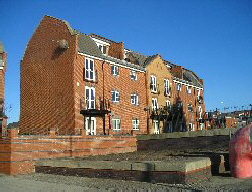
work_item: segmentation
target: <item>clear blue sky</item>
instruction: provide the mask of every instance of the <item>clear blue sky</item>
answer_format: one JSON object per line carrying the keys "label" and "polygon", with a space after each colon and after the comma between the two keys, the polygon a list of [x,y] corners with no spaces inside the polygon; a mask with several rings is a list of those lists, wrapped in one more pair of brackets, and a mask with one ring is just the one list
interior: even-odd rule
{"label": "clear blue sky", "polygon": [[20,112],[20,61],[23,56],[28,42],[43,16],[47,14],[68,21],[72,27],[78,29],[87,34],[95,33],[116,41],[124,41],[127,48],[148,55],[160,53],[164,58],[194,71],[205,80],[205,100],[208,111],[217,108],[247,105],[252,102],[252,0],[165,0],[161,1],[137,0],[95,0],[91,1],[79,0],[38,0],[34,1],[26,0],[0,0],[0,16],[1,20],[0,27],[0,39],[3,43],[8,54],[8,66],[6,86],[6,97],[7,103],[12,105],[12,111],[7,113],[10,117],[9,122],[18,121]]}

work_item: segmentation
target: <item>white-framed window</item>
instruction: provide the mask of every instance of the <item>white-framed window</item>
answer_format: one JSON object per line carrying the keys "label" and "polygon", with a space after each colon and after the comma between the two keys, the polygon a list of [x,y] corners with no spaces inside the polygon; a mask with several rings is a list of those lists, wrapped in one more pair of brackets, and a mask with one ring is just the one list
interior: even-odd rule
{"label": "white-framed window", "polygon": [[170,100],[166,100],[166,105],[167,109],[171,109],[171,104]]}
{"label": "white-framed window", "polygon": [[91,117],[91,120],[90,117],[86,117],[85,119],[85,123],[86,135],[96,135],[96,119],[95,117]]}
{"label": "white-framed window", "polygon": [[188,94],[191,94],[192,92],[192,87],[190,86],[188,86],[187,89]]}
{"label": "white-framed window", "polygon": [[199,116],[200,119],[202,119],[202,107],[200,106],[198,106]]}
{"label": "white-framed window", "polygon": [[157,80],[156,76],[152,75],[150,76],[151,78],[150,87],[152,92],[157,92]]}
{"label": "white-framed window", "polygon": [[153,120],[154,128],[154,134],[160,134],[160,130],[158,120]]}
{"label": "white-framed window", "polygon": [[165,95],[169,95],[170,93],[170,86],[169,81],[170,80],[166,79],[164,81]]}
{"label": "white-framed window", "polygon": [[188,126],[188,131],[194,131],[194,124],[193,123],[189,123]]}
{"label": "white-framed window", "polygon": [[193,112],[193,105],[192,104],[188,104],[188,111]]}
{"label": "white-framed window", "polygon": [[132,129],[135,130],[139,130],[139,126],[140,122],[139,119],[133,119],[132,122]]}
{"label": "white-framed window", "polygon": [[177,83],[177,90],[180,91],[181,91],[182,86],[181,83]]}
{"label": "white-framed window", "polygon": [[107,54],[107,46],[106,45],[98,44],[97,44],[99,48],[103,54]]}
{"label": "white-framed window", "polygon": [[120,124],[121,126],[120,119],[112,119],[113,130],[118,130],[116,131],[121,130],[121,128]]}
{"label": "white-framed window", "polygon": [[133,93],[132,95],[131,93],[131,104],[135,105],[139,105],[139,97],[137,93]]}
{"label": "white-framed window", "polygon": [[200,123],[200,130],[204,130],[205,126],[204,123]]}
{"label": "white-framed window", "polygon": [[131,69],[130,75],[131,79],[136,81],[137,79],[137,75],[136,71],[132,70]]}
{"label": "white-framed window", "polygon": [[94,87],[90,87],[86,86],[85,88],[85,92],[86,100],[87,109],[95,109],[95,89]]}
{"label": "white-framed window", "polygon": [[86,58],[85,61],[85,79],[94,81],[95,79],[95,73],[94,64],[94,60],[89,58]]}
{"label": "white-framed window", "polygon": [[117,103],[120,101],[120,92],[118,91],[112,91],[112,102]]}
{"label": "white-framed window", "polygon": [[119,66],[112,65],[114,66],[111,67],[112,73],[112,75],[117,76],[119,76]]}
{"label": "white-framed window", "polygon": [[159,108],[158,106],[158,102],[157,98],[152,98],[152,109],[155,110]]}

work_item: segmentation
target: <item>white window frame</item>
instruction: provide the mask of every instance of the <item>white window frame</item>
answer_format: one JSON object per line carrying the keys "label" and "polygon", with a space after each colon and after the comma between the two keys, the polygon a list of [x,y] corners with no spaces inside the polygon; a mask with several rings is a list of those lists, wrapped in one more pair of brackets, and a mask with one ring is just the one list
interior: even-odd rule
{"label": "white window frame", "polygon": [[132,122],[132,130],[139,130],[139,127],[140,123],[139,119],[135,118],[137,119],[133,119]]}
{"label": "white window frame", "polygon": [[[116,90],[112,91],[112,101],[113,103],[119,103],[120,102],[120,92]],[[115,94],[115,97],[113,98],[113,94]],[[114,99],[114,100],[113,100]]]}
{"label": "white window frame", "polygon": [[149,76],[151,77],[151,83],[150,81],[151,87],[151,91],[156,93],[157,91],[157,77],[153,75]]}
{"label": "white window frame", "polygon": [[[85,79],[88,80],[95,81],[95,68],[94,59],[86,58],[85,61]],[[93,66],[93,71],[91,68],[91,62]],[[91,74],[93,74],[93,78],[91,78]]]}
{"label": "white window frame", "polygon": [[[104,54],[107,54],[107,49],[109,48],[105,45],[97,43],[97,45],[100,51]],[[106,52],[104,53],[104,47],[106,47]]]}
{"label": "white window frame", "polygon": [[[96,98],[95,91],[95,87],[91,87],[85,86],[85,93],[86,103],[87,109],[95,109],[95,104]],[[94,97],[94,99],[91,99],[92,95],[92,91],[93,91]],[[89,90],[88,92],[88,96],[87,94],[87,90]],[[92,105],[93,103],[93,107],[91,107]]]}
{"label": "white window frame", "polygon": [[160,130],[158,122],[158,120],[153,120],[154,128],[154,132],[152,133],[156,134],[160,134]]}
{"label": "white window frame", "polygon": [[[112,119],[112,122],[113,130],[118,131],[122,130],[121,129],[121,120],[119,119]],[[115,121],[115,125],[114,127],[114,123]]]}
{"label": "white window frame", "polygon": [[[188,104],[188,111],[193,112],[193,106],[192,104]],[[192,110],[190,109],[189,111],[190,106],[192,109]]]}
{"label": "white window frame", "polygon": [[171,101],[170,100],[166,100],[166,105],[167,109],[170,109],[171,107]]}
{"label": "white window frame", "polygon": [[202,106],[198,106],[199,115],[199,119],[202,119]]}
{"label": "white window frame", "polygon": [[131,93],[131,104],[135,105],[139,105],[139,97],[137,93],[133,93],[132,95]]}
{"label": "white window frame", "polygon": [[177,90],[180,91],[181,91],[182,88],[182,84],[181,83],[177,83]]}
{"label": "white window frame", "polygon": [[153,110],[157,110],[159,108],[158,103],[158,99],[156,98],[152,98],[152,108]]}
{"label": "white window frame", "polygon": [[204,130],[205,128],[205,124],[204,123],[200,123],[199,128],[200,126],[200,130]]}
{"label": "white window frame", "polygon": [[130,75],[131,79],[135,81],[137,80],[137,72],[133,70],[131,70]]}
{"label": "white window frame", "polygon": [[170,95],[170,87],[169,80],[167,79],[165,79],[164,82],[165,93],[166,95]]}
{"label": "white window frame", "polygon": [[192,92],[192,87],[190,86],[188,86],[187,89],[188,94],[191,94]]}
{"label": "white window frame", "polygon": [[[194,130],[194,124],[193,123],[189,123],[188,126],[188,131],[195,131]],[[190,129],[189,124],[191,126],[191,130]]]}
{"label": "white window frame", "polygon": [[85,123],[86,135],[96,135],[96,118],[95,117],[91,117],[91,121],[92,121],[91,124],[92,127],[92,122],[94,127],[93,128],[89,127],[89,119],[90,117],[85,117]]}
{"label": "white window frame", "polygon": [[111,68],[112,72],[112,75],[115,76],[119,76],[119,66],[114,65],[113,64]]}

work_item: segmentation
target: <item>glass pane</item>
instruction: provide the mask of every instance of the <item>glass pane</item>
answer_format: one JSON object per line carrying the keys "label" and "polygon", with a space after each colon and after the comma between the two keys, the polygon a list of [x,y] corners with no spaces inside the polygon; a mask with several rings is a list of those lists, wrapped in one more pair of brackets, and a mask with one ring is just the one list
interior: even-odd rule
{"label": "glass pane", "polygon": [[106,48],[108,47],[104,46],[103,47],[103,53],[106,54]]}
{"label": "glass pane", "polygon": [[95,98],[94,89],[91,89],[91,100],[94,100]]}
{"label": "glass pane", "polygon": [[89,89],[86,89],[86,99],[90,98],[89,97]]}
{"label": "glass pane", "polygon": [[86,59],[86,70],[90,69],[89,68],[89,61],[90,60]]}
{"label": "glass pane", "polygon": [[113,90],[112,95],[112,101],[115,101],[115,92]]}
{"label": "glass pane", "polygon": [[91,77],[89,76],[89,72],[86,68],[86,78],[87,78]]}
{"label": "glass pane", "polygon": [[92,71],[90,71],[90,76],[89,77],[90,79],[94,79],[94,72]]}
{"label": "glass pane", "polygon": [[118,127],[116,128],[120,129],[120,120],[117,121],[117,125]]}
{"label": "glass pane", "polygon": [[94,68],[94,64],[93,60],[90,60],[90,68],[93,72]]}
{"label": "glass pane", "polygon": [[114,129],[116,129],[116,120],[112,120],[113,128]]}

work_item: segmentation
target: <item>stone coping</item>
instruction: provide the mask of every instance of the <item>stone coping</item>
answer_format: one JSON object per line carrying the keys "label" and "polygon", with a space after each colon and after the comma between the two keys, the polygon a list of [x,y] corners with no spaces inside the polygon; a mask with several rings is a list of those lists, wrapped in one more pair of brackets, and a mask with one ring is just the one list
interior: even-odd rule
{"label": "stone coping", "polygon": [[230,131],[232,135],[233,134],[239,129],[233,128],[224,128],[226,129],[222,129],[204,130],[199,131],[181,132],[165,133],[159,134],[137,135],[137,139],[138,141],[141,140],[160,139],[170,139],[175,138],[192,137],[209,136],[228,135],[226,136],[230,135]]}
{"label": "stone coping", "polygon": [[138,161],[140,162],[134,161],[90,161],[82,160],[84,161],[68,160],[69,159],[61,160],[54,159],[48,160],[41,160],[36,162],[34,166],[41,166],[60,167],[73,168],[94,169],[113,170],[146,171],[165,171],[184,172],[188,172],[192,171],[206,168],[211,166],[211,162],[210,158],[206,157],[190,157],[189,159],[176,161],[177,160],[172,160],[168,162],[162,161]]}

